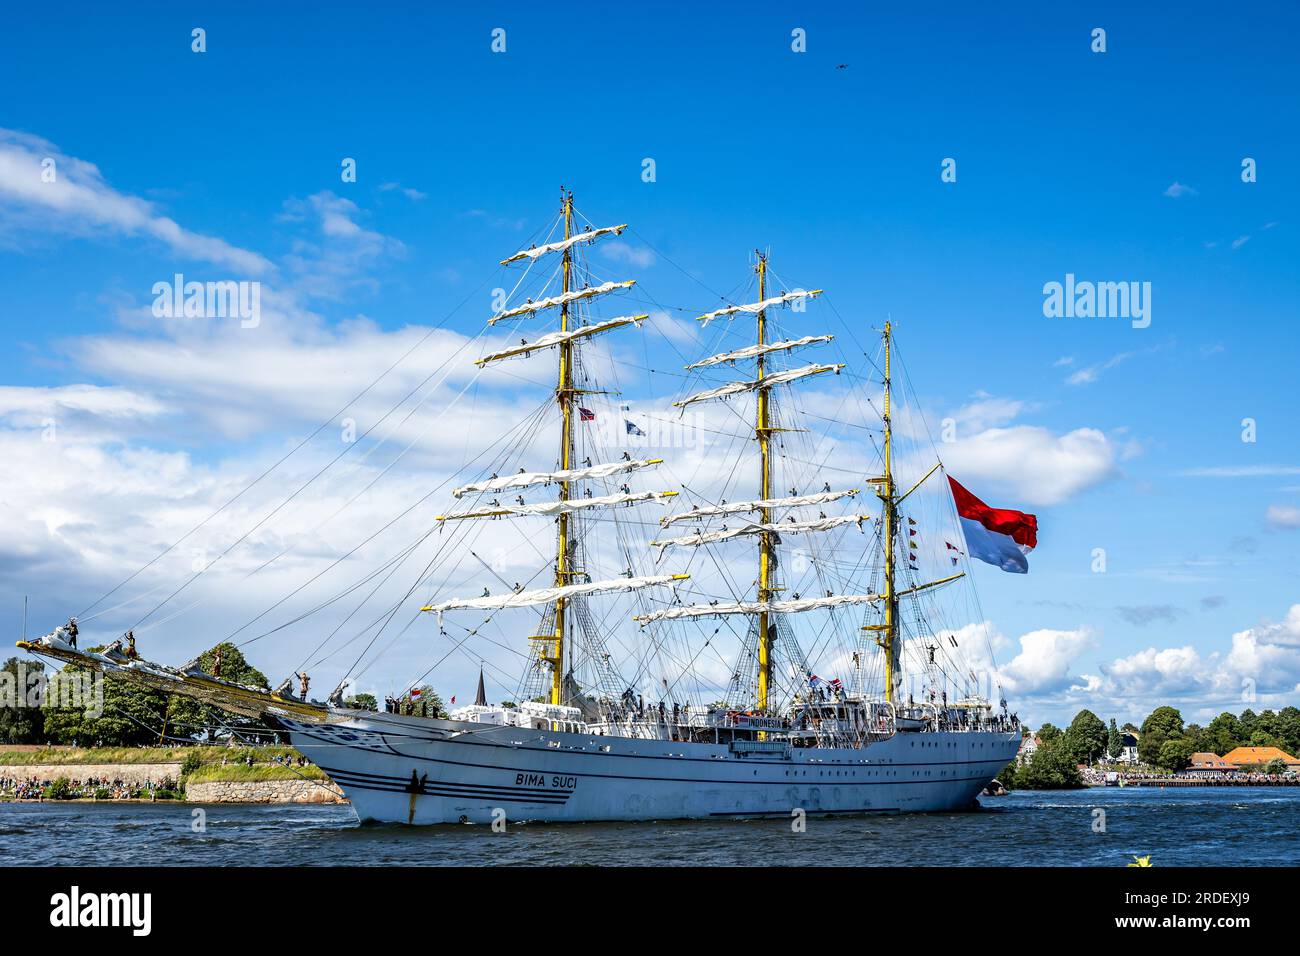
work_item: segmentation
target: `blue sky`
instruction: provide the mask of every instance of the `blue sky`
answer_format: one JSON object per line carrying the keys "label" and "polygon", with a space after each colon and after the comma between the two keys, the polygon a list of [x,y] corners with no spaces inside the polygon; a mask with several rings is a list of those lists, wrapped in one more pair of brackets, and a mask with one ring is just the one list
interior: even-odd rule
{"label": "blue sky", "polygon": [[[1,602],[15,623],[29,593],[35,629],[51,627],[148,557],[153,534],[136,520],[167,501],[180,528],[339,406],[328,386],[357,390],[407,346],[412,325],[477,334],[497,261],[550,222],[562,183],[592,219],[632,223],[621,268],[678,318],[744,281],[752,248],[767,246],[782,278],[827,289],[836,312],[868,338],[888,314],[930,418],[956,417],[959,443],[941,453],[957,476],[992,504],[1037,511],[1042,535],[1027,578],[977,568],[983,611],[1006,641],[998,652],[1032,717],[1059,718],[1086,704],[1107,716],[1138,718],[1168,697],[1190,714],[1240,708],[1240,679],[1255,679],[1261,706],[1300,702],[1300,563],[1300,447],[1293,376],[1297,358],[1297,71],[1293,6],[1264,4],[1228,15],[1211,3],[1134,11],[1124,4],[950,8],[941,13],[847,12],[836,4],[598,5],[563,16],[534,5],[333,7],[227,4],[86,5],[56,19],[16,11],[0,41],[0,147],[0,333],[7,485]],[[147,321],[151,286],[179,270],[194,278],[262,278],[277,290],[270,332],[280,347],[243,361],[229,334],[164,331]],[[1081,279],[1151,282],[1152,324],[1137,330],[1124,318],[1044,318],[1043,283]],[[22,181],[28,159],[49,155],[86,191],[73,205],[53,205]],[[53,464],[32,448],[50,415],[76,449]],[[663,339],[646,346],[645,362],[667,369],[677,358]],[[271,381],[304,376],[288,409]],[[666,386],[663,377],[626,384],[646,401]],[[177,373],[206,349],[225,365]],[[113,476],[110,489],[78,485],[95,468]],[[339,180],[343,157],[357,160],[357,182]],[[191,52],[191,28],[206,29],[207,52]],[[807,53],[791,52],[792,29],[807,30]],[[1106,53],[1090,51],[1093,28],[1106,29]],[[178,651],[213,635],[201,621]],[[941,182],[940,163],[955,158],[957,182]],[[490,52],[495,27],[506,29],[506,53]],[[1257,160],[1258,181],[1242,182],[1244,157]],[[1106,549],[1107,572],[1091,571],[1094,548]],[[309,377],[318,361],[334,370],[324,384]],[[1241,441],[1244,418],[1255,419],[1257,441]],[[641,181],[645,157],[656,161],[656,182]],[[468,680],[464,660],[447,681]]]}

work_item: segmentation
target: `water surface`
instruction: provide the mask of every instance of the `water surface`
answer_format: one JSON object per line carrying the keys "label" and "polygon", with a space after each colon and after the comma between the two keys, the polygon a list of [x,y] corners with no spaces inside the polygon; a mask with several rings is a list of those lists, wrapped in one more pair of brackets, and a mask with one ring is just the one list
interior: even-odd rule
{"label": "water surface", "polygon": [[[194,805],[179,803],[78,803],[0,804],[0,865],[376,865],[757,865],[1120,866],[1136,855],[1151,856],[1154,866],[1293,865],[1300,859],[1300,788],[1222,788],[1199,789],[1103,788],[1063,792],[1017,792],[1003,798],[982,798],[983,808],[973,813],[809,819],[805,833],[794,833],[787,821],[702,821],[578,824],[515,824],[502,835],[480,826],[407,827],[358,825],[349,807],[308,805],[206,806],[206,832],[192,830]],[[1104,832],[1093,832],[1100,821],[1095,809],[1104,810]]]}

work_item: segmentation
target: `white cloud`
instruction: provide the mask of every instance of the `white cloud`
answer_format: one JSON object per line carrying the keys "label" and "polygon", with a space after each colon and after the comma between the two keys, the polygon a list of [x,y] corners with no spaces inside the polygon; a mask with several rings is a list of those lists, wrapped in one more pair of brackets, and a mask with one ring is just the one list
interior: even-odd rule
{"label": "white cloud", "polygon": [[150,419],[163,413],[165,406],[152,396],[120,387],[101,387],[90,385],[72,385],[60,387],[30,387],[0,386],[0,417],[16,427],[37,426],[50,417],[56,420],[67,414],[85,413],[110,419]]}
{"label": "white cloud", "polygon": [[1204,665],[1197,651],[1191,645],[1162,649],[1149,648],[1103,666],[1099,677],[1089,677],[1089,691],[1107,697],[1148,699],[1157,696],[1171,697],[1201,691],[1204,678]]}
{"label": "white cloud", "polygon": [[1175,181],[1164,191],[1163,195],[1170,198],[1179,198],[1197,195],[1197,191],[1193,188]]}
{"label": "white cloud", "polygon": [[1243,235],[1233,240],[1230,247],[1234,250],[1238,249],[1248,242],[1252,237],[1249,235]]}
{"label": "white cloud", "polygon": [[662,310],[656,310],[651,312],[647,323],[648,329],[662,336],[669,341],[677,345],[694,347],[699,340],[698,324],[690,320],[675,317]]}
{"label": "white cloud", "polygon": [[1270,505],[1266,512],[1266,522],[1272,527],[1282,529],[1291,529],[1300,528],[1300,507],[1277,505]]}
{"label": "white cloud", "polygon": [[[127,235],[153,237],[183,257],[229,267],[244,275],[260,276],[271,272],[274,266],[260,254],[236,247],[222,240],[186,230],[171,219],[158,213],[154,203],[112,189],[95,165],[62,153],[56,146],[40,138],[12,130],[0,129],[0,202],[6,207],[11,229],[29,229],[34,232],[62,229],[80,235],[92,235],[104,228]],[[42,161],[53,159],[55,175],[53,182],[44,182]]]}
{"label": "white cloud", "polygon": [[[1097,675],[1086,675],[1085,683],[1060,699],[1043,703],[1067,710],[1084,706],[1138,716],[1158,704],[1170,704],[1183,710],[1186,719],[1206,720],[1222,710],[1248,703],[1257,709],[1292,704],[1300,690],[1300,604],[1292,605],[1282,623],[1264,623],[1232,634],[1226,652],[1215,651],[1205,656],[1190,644],[1171,648],[1149,647],[1101,666]],[[1254,697],[1242,696],[1249,689]]]}
{"label": "white cloud", "polygon": [[405,254],[405,247],[400,241],[362,226],[360,221],[365,215],[356,203],[326,190],[301,199],[296,198],[285,201],[280,221],[306,224],[315,228],[319,235],[313,239],[299,238],[284,262],[293,274],[295,289],[306,295],[327,298],[338,298],[357,285],[373,285],[373,281],[363,275],[385,257],[399,257]]}
{"label": "white cloud", "polygon": [[399,191],[410,200],[415,201],[420,201],[427,198],[427,194],[419,190],[409,187],[402,187],[400,183],[392,182],[381,184],[379,188],[381,192]]}
{"label": "white cloud", "polygon": [[1077,679],[1070,675],[1071,667],[1083,653],[1095,645],[1094,635],[1087,627],[1073,630],[1038,629],[1019,638],[1020,652],[1007,664],[997,670],[1000,681],[1008,693],[1023,697],[1039,697],[1065,691],[1075,685]]}
{"label": "white cloud", "polygon": [[1015,500],[1003,504],[1054,505],[1118,475],[1116,444],[1096,428],[1079,428],[1060,435],[1038,426],[1018,425],[1004,428],[989,428],[971,437],[945,446],[943,457],[948,470],[973,489],[981,484],[1001,486]]}
{"label": "white cloud", "polygon": [[1090,384],[1098,380],[1101,374],[1129,361],[1137,356],[1152,354],[1162,351],[1166,346],[1161,345],[1146,349],[1118,353],[1103,361],[1077,370],[1067,377],[1066,383],[1072,385],[1079,385]]}
{"label": "white cloud", "polygon": [[1133,358],[1137,352],[1123,352],[1115,355],[1103,362],[1079,370],[1071,374],[1066,380],[1068,384],[1075,385],[1090,384],[1096,381],[1102,372],[1113,368]]}
{"label": "white cloud", "polygon": [[1300,467],[1283,465],[1250,465],[1246,466],[1215,466],[1195,468],[1182,472],[1183,476],[1198,477],[1260,477],[1300,475]]}
{"label": "white cloud", "polygon": [[599,247],[602,256],[612,261],[633,265],[643,268],[647,268],[655,263],[656,257],[652,250],[644,247],[634,246],[622,240],[612,240],[602,243]]}

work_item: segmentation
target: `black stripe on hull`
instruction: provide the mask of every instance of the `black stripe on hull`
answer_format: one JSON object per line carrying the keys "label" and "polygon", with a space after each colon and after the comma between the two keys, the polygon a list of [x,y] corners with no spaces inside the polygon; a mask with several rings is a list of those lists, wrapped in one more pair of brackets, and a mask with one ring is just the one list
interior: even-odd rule
{"label": "black stripe on hull", "polygon": [[[427,782],[414,792],[418,795],[449,797],[464,797],[469,799],[502,800],[506,802],[564,804],[572,794],[572,790],[538,790],[531,788],[512,788],[483,785],[455,784],[435,781]],[[349,787],[379,792],[412,793],[409,781],[387,776],[340,770],[321,766],[322,770],[343,787]]]}

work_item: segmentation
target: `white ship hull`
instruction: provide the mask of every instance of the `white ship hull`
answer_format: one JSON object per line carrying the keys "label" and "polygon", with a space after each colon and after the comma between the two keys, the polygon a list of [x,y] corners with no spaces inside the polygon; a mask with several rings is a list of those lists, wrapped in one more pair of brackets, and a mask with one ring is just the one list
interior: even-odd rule
{"label": "white ship hull", "polygon": [[930,812],[964,810],[1017,753],[1020,733],[987,731],[900,733],[862,748],[792,748],[789,756],[733,753],[729,746],[552,732],[466,722],[359,713],[338,723],[314,724],[284,719],[294,745],[341,786],[361,822],[418,824],[507,821],[594,821],[789,816],[798,808],[811,815]]}

